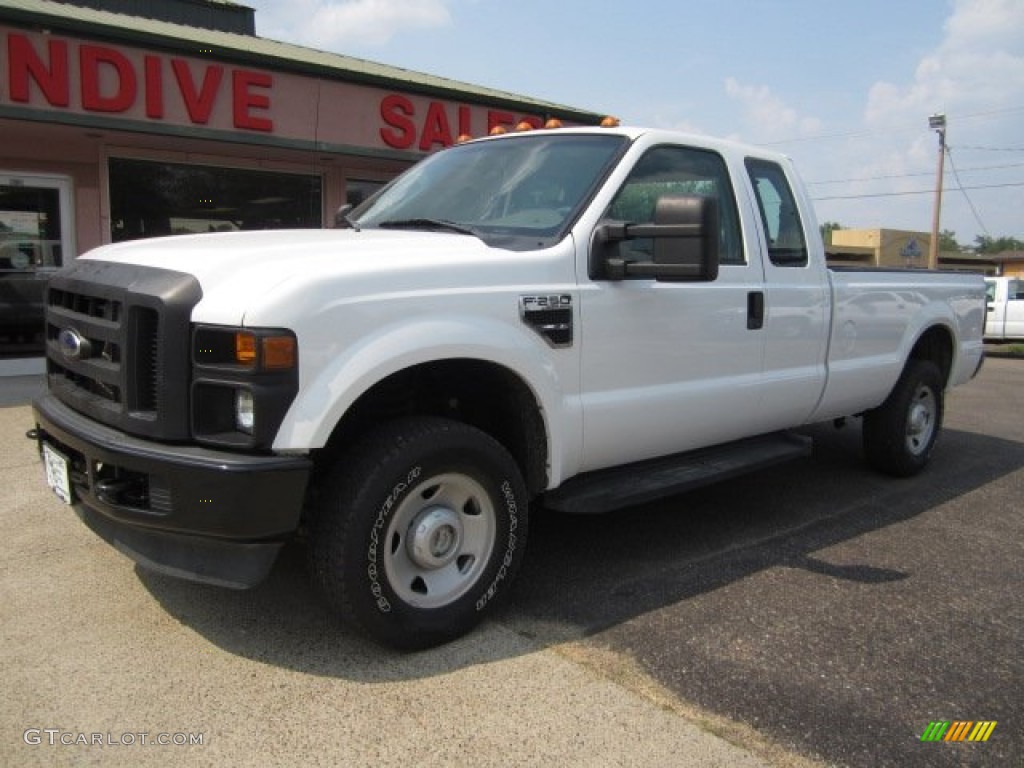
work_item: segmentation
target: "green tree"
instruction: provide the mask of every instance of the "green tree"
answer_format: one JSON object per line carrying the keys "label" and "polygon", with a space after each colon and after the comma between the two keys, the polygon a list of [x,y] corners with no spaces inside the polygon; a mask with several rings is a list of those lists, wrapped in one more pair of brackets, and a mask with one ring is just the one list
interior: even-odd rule
{"label": "green tree", "polygon": [[941,231],[939,237],[939,252],[958,252],[963,250],[957,241],[955,232],[947,229]]}
{"label": "green tree", "polygon": [[825,245],[832,245],[832,231],[844,229],[839,222],[826,221],[820,225],[820,231],[822,239]]}
{"label": "green tree", "polygon": [[1008,251],[1020,251],[1024,250],[1024,242],[1013,237],[1002,237],[996,238],[980,235],[975,237],[975,249],[978,254],[996,254]]}

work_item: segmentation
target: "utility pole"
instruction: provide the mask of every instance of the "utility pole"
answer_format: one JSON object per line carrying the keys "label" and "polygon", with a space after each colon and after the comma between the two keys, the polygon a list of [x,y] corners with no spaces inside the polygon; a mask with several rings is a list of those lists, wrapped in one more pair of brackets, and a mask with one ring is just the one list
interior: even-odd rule
{"label": "utility pole", "polygon": [[943,185],[944,159],[946,143],[946,116],[942,113],[934,113],[929,118],[929,128],[933,130],[938,134],[939,142],[936,184],[928,269],[933,270],[938,270],[939,238],[939,233]]}

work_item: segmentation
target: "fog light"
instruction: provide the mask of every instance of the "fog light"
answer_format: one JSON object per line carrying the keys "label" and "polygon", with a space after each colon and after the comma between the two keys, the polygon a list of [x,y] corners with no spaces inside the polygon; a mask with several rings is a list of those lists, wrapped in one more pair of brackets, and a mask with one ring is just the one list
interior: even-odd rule
{"label": "fog light", "polygon": [[254,422],[255,418],[254,411],[254,401],[252,391],[245,389],[237,389],[235,395],[235,423],[238,430],[249,434],[253,434]]}

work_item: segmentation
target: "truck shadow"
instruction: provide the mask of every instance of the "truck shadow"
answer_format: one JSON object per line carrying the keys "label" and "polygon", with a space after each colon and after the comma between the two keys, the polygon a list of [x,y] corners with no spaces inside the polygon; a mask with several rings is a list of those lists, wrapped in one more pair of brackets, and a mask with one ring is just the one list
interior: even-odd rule
{"label": "truck shadow", "polygon": [[[416,654],[398,654],[373,645],[332,616],[308,584],[302,546],[287,547],[267,582],[254,590],[237,592],[187,583],[137,569],[138,579],[171,615],[228,653],[309,674],[367,682],[384,682],[436,676],[481,663],[488,663],[593,635],[646,613],[722,588],[762,570],[777,567],[802,569],[828,579],[879,585],[909,577],[914,574],[865,562],[838,566],[814,555],[822,549],[917,516],[1024,467],[1024,444],[964,431],[946,430],[928,471],[910,480],[895,480],[872,473],[862,463],[857,424],[838,432],[828,425],[805,430],[815,438],[815,456],[663,501],[602,516],[568,516],[535,507],[527,557],[509,608],[469,636],[440,648]],[[794,621],[800,621],[801,604],[794,600]]]}

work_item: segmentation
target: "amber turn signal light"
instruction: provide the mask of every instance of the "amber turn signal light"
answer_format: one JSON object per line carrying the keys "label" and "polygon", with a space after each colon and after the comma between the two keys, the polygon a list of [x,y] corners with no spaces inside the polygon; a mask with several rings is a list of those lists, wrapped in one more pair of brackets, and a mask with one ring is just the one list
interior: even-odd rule
{"label": "amber turn signal light", "polygon": [[257,356],[257,351],[256,338],[254,334],[247,332],[237,332],[235,335],[235,356],[237,362],[244,365],[251,366],[255,364]]}
{"label": "amber turn signal light", "polygon": [[244,331],[240,331],[235,334],[235,354],[236,362],[242,365],[253,367],[257,366],[263,370],[285,370],[295,367],[297,359],[295,337],[285,335],[273,336],[258,336],[252,333]]}
{"label": "amber turn signal light", "polygon": [[272,336],[262,338],[262,367],[267,370],[284,370],[294,368],[297,361],[295,337],[290,336]]}

